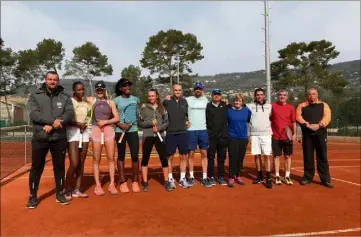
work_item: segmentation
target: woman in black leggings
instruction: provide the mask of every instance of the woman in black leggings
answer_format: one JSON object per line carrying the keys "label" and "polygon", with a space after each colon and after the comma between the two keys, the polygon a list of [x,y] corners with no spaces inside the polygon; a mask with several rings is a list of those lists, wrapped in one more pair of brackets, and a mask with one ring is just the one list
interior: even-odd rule
{"label": "woman in black leggings", "polygon": [[151,153],[153,146],[155,146],[161,162],[162,166],[165,183],[164,187],[168,192],[173,190],[170,183],[168,179],[168,165],[167,156],[164,143],[160,139],[157,135],[158,131],[164,141],[164,133],[169,123],[168,119],[168,115],[164,107],[160,101],[158,90],[152,89],[148,91],[148,103],[153,107],[154,111],[154,116],[150,118],[142,118],[139,108],[138,113],[138,117],[139,127],[143,128],[143,133],[142,160],[141,164],[142,168],[143,186],[142,191],[147,192],[149,187],[148,180],[148,164]]}
{"label": "woman in black leggings", "polygon": [[251,111],[244,105],[243,98],[239,95],[235,95],[233,105],[229,107],[227,112],[228,128],[229,129],[228,136],[229,167],[230,171],[230,174],[228,186],[230,187],[234,187],[235,183],[242,185],[244,185],[244,182],[241,177],[242,173],[243,165],[243,161],[246,153],[248,142],[247,123],[249,123],[251,115]]}

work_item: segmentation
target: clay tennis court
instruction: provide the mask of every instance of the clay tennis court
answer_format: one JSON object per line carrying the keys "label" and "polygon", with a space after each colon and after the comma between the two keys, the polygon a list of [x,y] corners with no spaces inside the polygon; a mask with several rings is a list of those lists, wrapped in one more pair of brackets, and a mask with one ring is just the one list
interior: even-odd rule
{"label": "clay tennis court", "polygon": [[[253,157],[248,154],[245,160],[245,179],[246,185],[233,188],[218,185],[209,189],[203,188],[198,181],[192,189],[178,188],[172,192],[166,192],[162,186],[163,182],[159,161],[155,154],[149,163],[154,169],[150,170],[150,187],[148,193],[138,193],[120,194],[113,196],[108,193],[109,177],[107,173],[107,162],[104,156],[101,163],[102,179],[106,196],[98,197],[93,193],[94,181],[92,174],[92,158],[87,159],[83,184],[90,198],[86,199],[74,199],[69,206],[61,206],[55,202],[55,188],[51,160],[47,162],[41,181],[39,190],[40,204],[35,210],[29,210],[25,208],[28,197],[28,179],[30,164],[23,167],[1,181],[1,235],[159,235],[289,235],[295,236],[308,235],[350,235],[357,236],[361,235],[360,220],[360,143],[339,143],[329,142],[329,152],[330,170],[335,189],[328,189],[318,184],[317,174],[314,184],[305,187],[298,184],[303,174],[303,165],[300,144],[296,144],[291,177],[294,181],[294,186],[281,185],[269,190],[262,185],[253,185],[252,180],[255,174]],[[196,176],[201,177],[199,153],[197,159]],[[180,175],[177,167],[177,181]],[[127,167],[131,166],[128,158]],[[130,167],[126,171],[130,175]]]}

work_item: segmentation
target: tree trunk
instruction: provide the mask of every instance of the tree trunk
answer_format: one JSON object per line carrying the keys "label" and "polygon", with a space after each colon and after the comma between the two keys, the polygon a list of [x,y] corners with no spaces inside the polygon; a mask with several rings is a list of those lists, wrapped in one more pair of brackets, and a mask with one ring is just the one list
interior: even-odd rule
{"label": "tree trunk", "polygon": [[173,81],[172,77],[173,78],[171,74],[170,76],[170,89],[172,89],[173,83],[172,79]]}
{"label": "tree trunk", "polygon": [[11,117],[10,111],[7,99],[6,88],[4,91],[4,95],[6,107],[8,115],[8,123],[11,123],[12,118]]}

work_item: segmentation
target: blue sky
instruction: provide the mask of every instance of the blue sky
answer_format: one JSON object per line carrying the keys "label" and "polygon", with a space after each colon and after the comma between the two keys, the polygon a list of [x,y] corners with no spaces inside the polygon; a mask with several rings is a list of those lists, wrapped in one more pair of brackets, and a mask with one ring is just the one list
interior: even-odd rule
{"label": "blue sky", "polygon": [[[36,44],[44,38],[52,38],[62,41],[66,51],[66,59],[71,57],[73,48],[89,41],[95,43],[109,58],[114,70],[113,75],[105,78],[107,80],[117,80],[122,69],[130,64],[139,65],[141,54],[149,37],[155,34],[160,30],[176,29],[195,34],[204,47],[203,51],[204,59],[193,65],[194,72],[204,75],[211,75],[219,73],[242,72],[264,69],[264,43],[264,31],[260,28],[264,26],[263,11],[263,5],[262,1],[228,2],[224,1],[194,2],[189,1],[183,2],[72,2],[68,1],[60,2],[22,2],[1,2],[1,35],[5,42],[6,46],[17,50],[31,48],[35,48]],[[270,2],[270,24],[271,61],[277,60],[277,51],[292,42],[318,40],[325,39],[333,42],[341,55],[333,62],[339,62],[360,59],[360,1],[349,2],[333,1],[308,2],[304,1],[284,2]],[[143,70],[144,75],[148,72]]]}

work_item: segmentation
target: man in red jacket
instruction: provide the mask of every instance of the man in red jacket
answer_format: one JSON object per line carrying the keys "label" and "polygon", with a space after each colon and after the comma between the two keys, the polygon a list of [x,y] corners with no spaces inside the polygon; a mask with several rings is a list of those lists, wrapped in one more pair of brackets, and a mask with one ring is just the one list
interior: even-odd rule
{"label": "man in red jacket", "polygon": [[[272,107],[271,124],[273,134],[272,137],[272,148],[274,157],[275,173],[276,179],[275,181],[276,185],[281,185],[282,183],[279,172],[280,167],[280,163],[279,159],[283,152],[285,160],[285,183],[289,185],[294,185],[290,178],[291,162],[291,156],[293,153],[293,141],[296,141],[296,123],[295,108],[291,105],[287,103],[288,96],[288,92],[285,90],[280,90],[278,93],[278,97],[277,102],[272,103]],[[287,137],[286,129],[290,129],[293,133],[292,140]]]}

